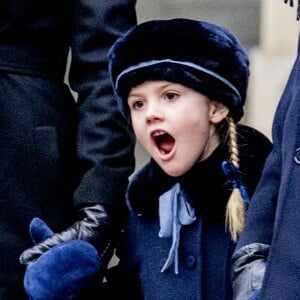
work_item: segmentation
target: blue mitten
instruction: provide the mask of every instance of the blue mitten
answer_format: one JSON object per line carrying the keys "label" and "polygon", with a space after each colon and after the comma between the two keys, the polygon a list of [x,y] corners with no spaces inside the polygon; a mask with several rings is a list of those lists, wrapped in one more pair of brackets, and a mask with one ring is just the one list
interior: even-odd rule
{"label": "blue mitten", "polygon": [[[101,264],[99,256],[96,249],[88,242],[81,240],[69,240],[51,248],[42,254],[38,259],[27,266],[24,278],[24,287],[27,294],[31,300],[65,300],[74,299],[87,284],[100,268]],[[52,230],[40,218],[35,218],[31,221],[30,228],[30,234],[34,243],[38,243],[47,238],[53,234]]]}

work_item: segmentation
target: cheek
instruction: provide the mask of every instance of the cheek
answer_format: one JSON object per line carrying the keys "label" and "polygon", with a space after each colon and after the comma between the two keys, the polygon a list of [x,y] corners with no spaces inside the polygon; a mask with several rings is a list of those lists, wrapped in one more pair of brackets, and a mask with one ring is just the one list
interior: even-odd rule
{"label": "cheek", "polygon": [[180,113],[181,115],[181,120],[183,123],[185,119],[188,123],[194,124],[192,123],[196,124],[203,123],[201,124],[209,123],[209,107],[206,102],[200,101],[202,100],[197,99],[197,101],[191,102],[190,105],[187,105],[182,108]]}
{"label": "cheek", "polygon": [[132,125],[133,131],[136,137],[138,138],[139,132],[139,126],[137,126],[137,123],[133,121],[132,120]]}
{"label": "cheek", "polygon": [[142,124],[140,120],[136,118],[132,118],[132,125],[133,131],[138,141],[142,144],[144,144],[143,138],[144,139],[145,137],[145,129],[142,125]]}
{"label": "cheek", "polygon": [[201,153],[205,147],[209,138],[209,128],[206,126],[190,126],[187,128],[182,128],[182,130],[181,139],[179,140],[178,141],[183,148],[189,151],[194,152],[199,152]]}
{"label": "cheek", "polygon": [[131,124],[134,131],[134,134],[139,128],[139,119],[136,114],[132,113],[131,112],[130,118],[131,116]]}
{"label": "cheek", "polygon": [[178,130],[180,130],[182,134],[184,133],[191,136],[199,135],[208,131],[211,125],[207,114],[197,110],[195,111],[191,111],[188,113],[184,114],[180,121],[178,123]]}
{"label": "cheek", "polygon": [[183,123],[178,128],[178,139],[177,141],[184,149],[192,152],[201,154],[206,147],[210,137],[213,126],[208,122],[207,116],[199,120],[199,116],[193,120],[189,118],[189,122]]}

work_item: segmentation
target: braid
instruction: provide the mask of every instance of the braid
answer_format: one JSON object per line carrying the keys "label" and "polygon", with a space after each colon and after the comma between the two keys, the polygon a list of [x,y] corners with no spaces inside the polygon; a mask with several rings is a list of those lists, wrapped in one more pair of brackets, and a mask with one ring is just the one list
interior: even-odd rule
{"label": "braid", "polygon": [[230,117],[227,118],[228,122],[228,126],[229,140],[229,144],[230,160],[234,165],[237,168],[239,168],[239,153],[238,149],[237,140],[236,126],[232,118]]}
{"label": "braid", "polygon": [[[245,217],[245,211],[244,202],[239,188],[233,185],[233,189],[227,204],[226,211],[226,223],[230,231],[233,240],[236,241],[238,235],[244,227]],[[238,169],[239,167],[239,154],[237,140],[236,125],[231,117],[228,117],[227,120],[228,120],[229,142],[230,162]]]}

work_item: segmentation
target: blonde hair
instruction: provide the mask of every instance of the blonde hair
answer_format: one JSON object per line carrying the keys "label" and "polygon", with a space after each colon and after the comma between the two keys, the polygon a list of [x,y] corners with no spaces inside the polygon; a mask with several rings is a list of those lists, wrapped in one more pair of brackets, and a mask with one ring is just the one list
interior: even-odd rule
{"label": "blonde hair", "polygon": [[[240,188],[234,184],[233,187],[232,192],[227,203],[226,211],[225,216],[226,226],[228,226],[233,241],[236,241],[239,234],[244,228],[245,218],[245,207],[244,200],[242,196]],[[228,125],[228,138],[229,136],[228,143],[229,147],[230,161],[237,170],[239,169],[239,152],[238,148],[237,139],[236,125],[231,117],[227,117]]]}

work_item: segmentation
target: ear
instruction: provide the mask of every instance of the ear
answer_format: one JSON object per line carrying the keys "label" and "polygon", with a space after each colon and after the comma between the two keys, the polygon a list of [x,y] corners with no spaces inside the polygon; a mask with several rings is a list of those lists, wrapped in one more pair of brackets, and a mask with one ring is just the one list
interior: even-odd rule
{"label": "ear", "polygon": [[229,113],[229,109],[223,104],[219,102],[210,100],[209,118],[210,120],[213,124],[217,124],[219,123],[226,118]]}

